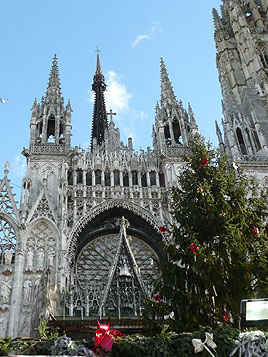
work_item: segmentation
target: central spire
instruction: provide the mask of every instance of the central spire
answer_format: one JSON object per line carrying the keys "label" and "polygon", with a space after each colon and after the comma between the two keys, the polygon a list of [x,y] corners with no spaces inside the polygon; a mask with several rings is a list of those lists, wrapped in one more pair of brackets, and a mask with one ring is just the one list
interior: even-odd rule
{"label": "central spire", "polygon": [[93,142],[95,138],[97,145],[101,145],[104,140],[104,134],[105,130],[108,126],[106,109],[104,96],[104,92],[106,89],[105,79],[102,73],[100,62],[99,53],[97,53],[97,66],[95,76],[94,74],[92,89],[95,92],[94,109],[92,124],[91,143],[91,150],[93,147]]}

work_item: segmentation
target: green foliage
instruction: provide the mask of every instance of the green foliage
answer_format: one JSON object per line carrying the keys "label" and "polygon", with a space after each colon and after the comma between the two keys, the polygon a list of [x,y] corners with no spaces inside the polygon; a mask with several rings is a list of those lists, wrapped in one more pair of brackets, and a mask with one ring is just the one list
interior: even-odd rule
{"label": "green foliage", "polygon": [[[216,350],[218,357],[225,357],[229,355],[235,344],[234,340],[238,339],[239,331],[231,328],[218,328],[212,332],[209,328],[202,328],[201,330],[191,333],[183,333],[177,334],[173,332],[168,332],[164,328],[161,333],[153,337],[147,337],[139,335],[129,336],[125,338],[120,338],[116,339],[112,350],[112,356],[137,357],[135,356],[144,357],[172,357],[177,356],[184,357],[195,356],[192,341],[193,337],[205,341],[205,332],[209,332],[213,333],[214,338],[213,339],[217,346]],[[204,356],[208,356],[208,352],[205,351],[200,353],[200,357]]]}
{"label": "green foliage", "polygon": [[[165,327],[160,333],[152,337],[148,337],[140,335],[133,335],[122,338],[116,338],[111,352],[106,352],[102,355],[117,357],[117,356],[132,357],[171,357],[176,356],[185,357],[194,356],[194,350],[192,342],[192,338],[198,338],[205,342],[205,332],[213,333],[213,339],[217,346],[217,357],[227,357],[233,349],[235,345],[234,341],[238,339],[239,333],[237,330],[230,328],[219,328],[213,331],[209,328],[203,328],[192,333],[182,333],[178,334],[173,332],[169,332]],[[91,341],[84,340],[82,341],[72,341],[69,337],[63,336],[54,341],[50,340],[44,340],[23,339],[19,338],[12,340],[8,338],[0,340],[0,352],[4,351],[3,355],[8,355],[8,352],[13,351],[13,354],[34,355],[64,355],[93,356],[93,353],[88,346],[92,347]],[[208,356],[207,351],[197,355],[204,356]],[[3,345],[5,348],[1,348]]]}
{"label": "green foliage", "polygon": [[41,339],[49,340],[47,339],[53,340],[58,338],[58,333],[50,333],[47,324],[48,326],[48,320],[45,320],[41,318],[40,321],[38,328],[38,331]]}
{"label": "green foliage", "polygon": [[[145,322],[155,332],[160,330],[164,324],[168,324],[171,329],[178,332],[185,331],[194,331],[199,325],[217,327],[219,323],[225,323],[223,316],[224,310],[230,311],[234,322],[234,326],[238,326],[239,308],[241,299],[263,297],[268,296],[268,241],[266,232],[263,226],[264,218],[267,214],[267,195],[257,187],[256,183],[240,171],[236,172],[225,156],[215,150],[200,137],[197,137],[191,148],[191,155],[185,158],[186,164],[178,179],[178,188],[173,188],[172,194],[173,198],[172,211],[174,223],[170,228],[170,232],[173,238],[173,242],[163,247],[166,257],[158,263],[164,279],[155,281],[155,292],[162,296],[162,302],[148,301],[145,317]],[[163,317],[173,311],[176,319],[168,318],[166,322]],[[196,245],[196,257],[190,246],[191,242]],[[253,232],[254,227],[258,228],[259,232]]]}
{"label": "green foliage", "polygon": [[9,344],[11,340],[10,338],[6,338],[4,339],[0,339],[0,356],[8,356],[10,353],[11,352],[11,348],[10,348]]}
{"label": "green foliage", "polygon": [[13,351],[17,354],[30,355],[49,355],[51,354],[50,350],[52,345],[52,341],[42,340],[25,339],[19,338],[15,338],[17,339],[11,340],[9,341],[8,345],[9,351]]}

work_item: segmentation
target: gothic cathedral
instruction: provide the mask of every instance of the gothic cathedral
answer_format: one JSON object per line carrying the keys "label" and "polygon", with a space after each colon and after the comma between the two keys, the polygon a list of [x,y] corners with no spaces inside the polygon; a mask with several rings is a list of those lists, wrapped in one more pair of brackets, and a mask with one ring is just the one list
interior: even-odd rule
{"label": "gothic cathedral", "polygon": [[[40,103],[34,101],[30,123],[30,138],[29,147],[21,152],[27,159],[27,171],[22,183],[22,191],[19,207],[15,201],[8,177],[9,167],[7,162],[0,185],[0,337],[33,336],[41,318],[69,321],[70,325],[78,321],[93,321],[111,318],[131,327],[141,318],[144,298],[151,295],[148,274],[159,275],[153,259],[162,255],[159,242],[168,240],[163,228],[171,222],[170,209],[170,188],[176,184],[177,178],[184,165],[183,158],[198,129],[191,106],[185,109],[181,101],[177,102],[164,62],[161,58],[161,99],[156,108],[155,124],[153,128],[153,149],[134,151],[131,137],[126,144],[120,140],[120,133],[113,120],[113,113],[106,110],[105,99],[106,84],[97,53],[97,64],[92,86],[95,95],[90,148],[86,151],[71,145],[71,117],[72,111],[70,101],[65,106],[60,86],[57,56],[53,60],[47,90]],[[223,138],[217,122],[216,127],[220,148],[228,154],[230,158],[265,185],[268,179],[268,0],[223,0],[220,15],[213,9],[218,69],[223,98]]]}

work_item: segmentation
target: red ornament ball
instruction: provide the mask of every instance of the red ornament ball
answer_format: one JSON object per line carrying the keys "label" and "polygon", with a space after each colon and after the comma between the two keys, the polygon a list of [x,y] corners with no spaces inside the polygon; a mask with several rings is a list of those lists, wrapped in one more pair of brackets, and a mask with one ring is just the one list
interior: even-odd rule
{"label": "red ornament ball", "polygon": [[251,229],[252,234],[255,235],[259,234],[259,231],[258,226],[257,228],[254,224]]}
{"label": "red ornament ball", "polygon": [[161,303],[162,297],[159,295],[154,295],[154,297],[155,301],[159,303],[160,301]]}
{"label": "red ornament ball", "polygon": [[202,165],[207,166],[209,162],[208,158],[203,158],[202,163],[201,161],[200,166],[204,166]]}

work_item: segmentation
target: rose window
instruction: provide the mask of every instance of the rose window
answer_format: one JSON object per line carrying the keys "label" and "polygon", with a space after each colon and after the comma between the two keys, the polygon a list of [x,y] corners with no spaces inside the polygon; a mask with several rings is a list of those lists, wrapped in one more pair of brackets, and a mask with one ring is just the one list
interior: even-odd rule
{"label": "rose window", "polygon": [[[77,258],[76,267],[76,271],[78,282],[82,289],[94,286],[103,286],[107,281],[110,270],[112,266],[119,242],[119,234],[110,234],[108,235],[102,236],[95,239],[88,243],[82,250]],[[150,246],[137,237],[128,235],[128,239],[131,250],[138,266],[141,279],[145,282],[148,280],[149,275],[156,276],[158,271],[156,266],[154,263],[154,258],[156,258],[156,254]]]}

